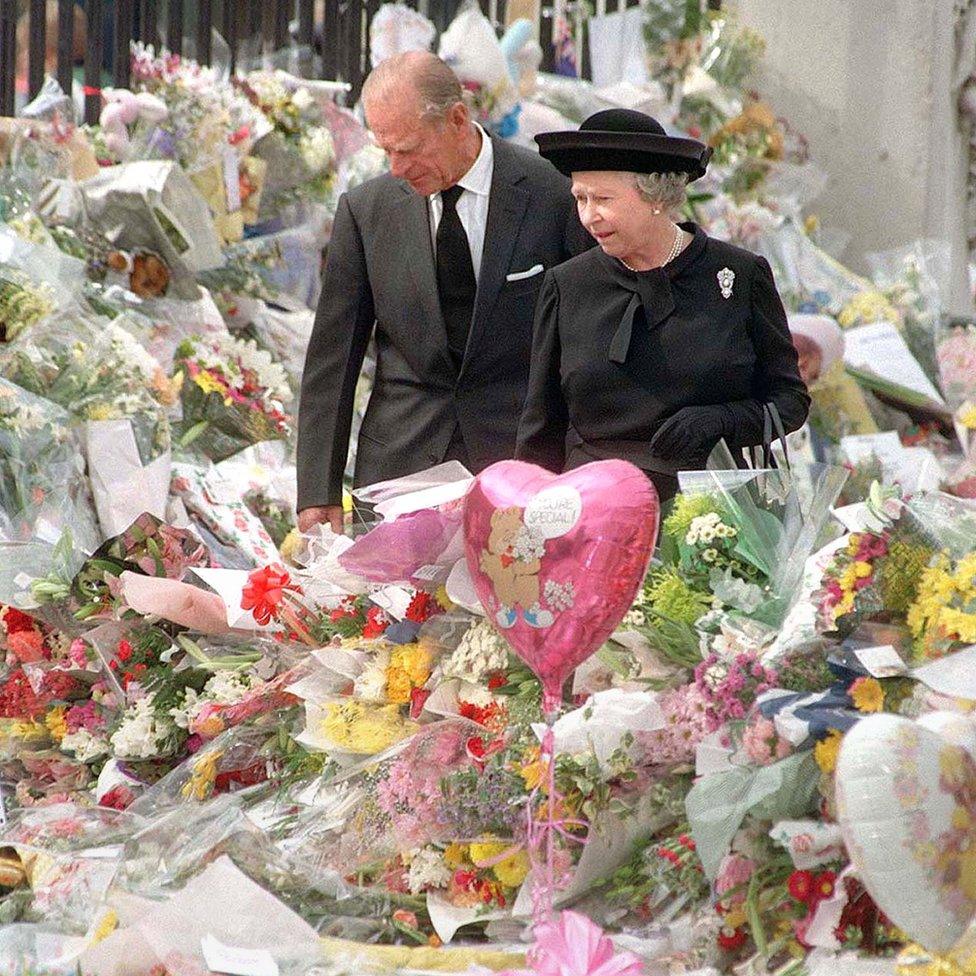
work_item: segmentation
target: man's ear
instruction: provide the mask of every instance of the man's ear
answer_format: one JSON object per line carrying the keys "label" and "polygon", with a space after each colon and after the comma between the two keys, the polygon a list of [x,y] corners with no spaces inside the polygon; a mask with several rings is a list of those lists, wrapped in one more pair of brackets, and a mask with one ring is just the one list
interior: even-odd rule
{"label": "man's ear", "polygon": [[447,117],[452,126],[461,129],[468,125],[472,119],[467,105],[462,101],[458,101],[449,109]]}

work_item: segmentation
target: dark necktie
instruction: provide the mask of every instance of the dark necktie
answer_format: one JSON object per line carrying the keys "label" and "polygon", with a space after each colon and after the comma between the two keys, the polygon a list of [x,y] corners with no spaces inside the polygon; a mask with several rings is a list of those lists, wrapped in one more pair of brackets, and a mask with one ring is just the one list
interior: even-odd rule
{"label": "dark necktie", "polygon": [[446,328],[449,348],[455,364],[459,369],[462,362],[472,319],[477,285],[467,236],[456,210],[456,203],[463,189],[457,184],[441,192],[443,209],[436,235],[436,267],[439,301]]}

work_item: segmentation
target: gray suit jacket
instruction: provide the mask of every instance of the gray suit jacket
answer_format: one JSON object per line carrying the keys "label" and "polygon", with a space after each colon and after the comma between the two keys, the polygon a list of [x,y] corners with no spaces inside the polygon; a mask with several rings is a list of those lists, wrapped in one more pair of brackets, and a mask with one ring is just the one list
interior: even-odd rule
{"label": "gray suit jacket", "polygon": [[298,469],[298,508],[339,503],[347,457],[354,394],[369,339],[375,332],[377,361],[373,391],[359,437],[354,481],[358,486],[409,474],[442,462],[457,426],[474,469],[514,455],[516,432],[528,381],[534,308],[544,273],[509,283],[506,275],[541,265],[547,270],[593,244],[578,222],[568,180],[537,154],[496,139],[485,243],[472,326],[460,371],[452,363],[439,304],[426,198],[388,174],[358,186],[340,199],[327,255],[320,300],[305,363],[299,412]]}

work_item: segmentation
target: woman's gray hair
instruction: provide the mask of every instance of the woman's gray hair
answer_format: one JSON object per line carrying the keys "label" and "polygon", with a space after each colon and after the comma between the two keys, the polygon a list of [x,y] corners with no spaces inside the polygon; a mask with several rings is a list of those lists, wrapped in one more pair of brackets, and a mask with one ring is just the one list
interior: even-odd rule
{"label": "woman's gray hair", "polygon": [[686,199],[687,174],[678,172],[667,173],[633,173],[638,190],[647,202],[659,204],[668,212],[678,211],[683,205]]}

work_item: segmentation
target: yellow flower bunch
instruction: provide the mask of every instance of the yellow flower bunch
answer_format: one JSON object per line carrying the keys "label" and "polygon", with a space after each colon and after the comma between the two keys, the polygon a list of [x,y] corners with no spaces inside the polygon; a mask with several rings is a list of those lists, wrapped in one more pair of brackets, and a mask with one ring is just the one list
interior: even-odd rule
{"label": "yellow flower bunch", "polygon": [[13,719],[0,719],[0,739],[4,738],[15,739],[24,743],[38,743],[48,741],[50,734],[48,727],[44,724],[32,721],[24,721]]}
{"label": "yellow flower bunch", "polygon": [[181,795],[183,799],[205,800],[211,795],[217,771],[217,763],[223,754],[223,750],[209,750],[193,761],[190,778],[184,783],[181,789]]}
{"label": "yellow flower bunch", "polygon": [[398,646],[391,652],[390,663],[387,669],[387,696],[390,702],[403,705],[409,704],[412,690],[425,684],[430,675],[432,666],[432,654],[429,648],[416,642]]}
{"label": "yellow flower bunch", "polygon": [[831,730],[827,737],[817,742],[814,749],[814,759],[823,773],[834,773],[843,737],[842,733],[837,730]]}
{"label": "yellow flower bunch", "polygon": [[[476,867],[485,867],[496,858],[502,858],[490,867],[494,876],[502,885],[512,888],[517,887],[523,883],[530,869],[530,860],[524,849],[516,847],[510,843],[489,837],[469,845],[469,855],[472,862]],[[507,857],[500,856],[511,850]]]}
{"label": "yellow flower bunch", "polygon": [[230,405],[233,401],[226,393],[225,385],[216,379],[212,374],[205,370],[201,370],[193,379],[197,386],[205,393],[215,393],[223,397],[225,405]]}
{"label": "yellow flower bunch", "polygon": [[915,601],[908,610],[907,622],[916,640],[916,649],[923,658],[939,657],[948,652],[955,642],[976,643],[976,613],[967,609],[976,599],[976,553],[971,553],[954,563],[947,554],[941,553],[923,572]]}
{"label": "yellow flower bunch", "polygon": [[397,705],[372,706],[358,700],[350,699],[346,701],[330,703],[326,709],[326,715],[321,722],[321,732],[337,748],[361,754],[374,755],[417,731],[417,724],[403,719]]}
{"label": "yellow flower bunch", "polygon": [[872,290],[865,290],[853,297],[842,309],[837,318],[839,325],[845,329],[877,321],[887,321],[896,324],[900,323],[898,313],[888,300],[880,291]]}
{"label": "yellow flower bunch", "polygon": [[66,720],[67,707],[62,705],[50,710],[45,717],[44,723],[52,738],[56,741],[60,743],[68,731]]}

